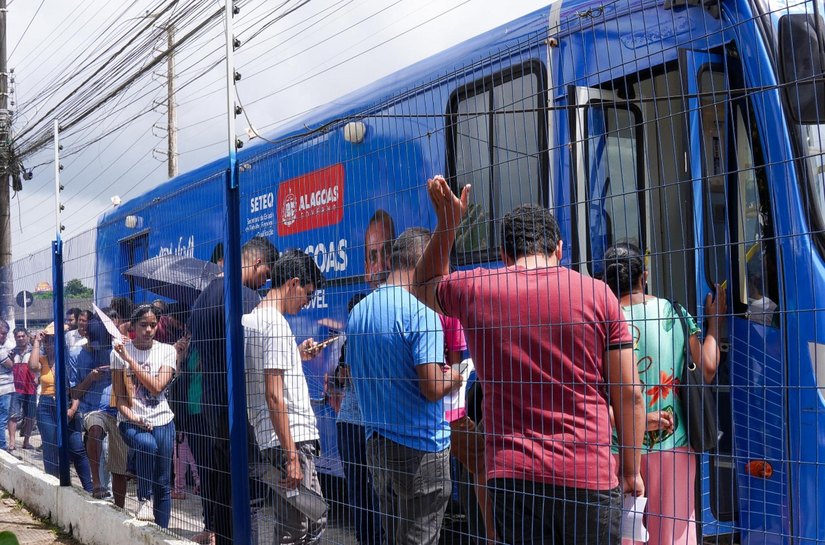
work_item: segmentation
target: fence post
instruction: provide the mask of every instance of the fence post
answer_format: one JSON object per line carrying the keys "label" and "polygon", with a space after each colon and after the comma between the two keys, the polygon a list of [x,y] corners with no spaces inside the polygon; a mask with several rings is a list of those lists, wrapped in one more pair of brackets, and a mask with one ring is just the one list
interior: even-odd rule
{"label": "fence post", "polygon": [[55,211],[55,224],[56,231],[53,249],[52,269],[53,273],[53,297],[54,331],[55,335],[54,346],[55,359],[54,367],[56,394],[57,428],[58,465],[60,486],[71,486],[69,459],[69,433],[67,413],[69,393],[66,366],[66,349],[64,327],[64,314],[63,247],[61,236],[62,226],[60,220],[61,205],[60,200],[60,193],[62,189],[60,178],[61,167],[60,162],[59,124],[56,118],[54,124]]}
{"label": "fence post", "polygon": [[229,160],[225,190],[225,208],[226,212],[224,277],[226,330],[226,358],[228,369],[227,385],[228,395],[230,454],[230,467],[232,479],[232,512],[233,544],[242,545],[250,543],[251,539],[250,495],[248,477],[247,411],[246,406],[243,332],[241,324],[242,304],[240,225],[240,202],[235,127],[235,86],[236,76],[233,63],[234,41],[232,24],[235,10],[233,0],[225,0],[226,35],[227,125]]}
{"label": "fence post", "polygon": [[54,352],[55,356],[54,367],[56,394],[57,428],[58,428],[57,444],[59,456],[59,477],[61,486],[71,486],[69,458],[69,431],[67,415],[69,394],[66,365],[66,355],[65,334],[63,326],[64,307],[63,298],[63,254],[62,242],[58,233],[57,239],[52,244],[53,251],[52,260],[53,282],[54,344]]}

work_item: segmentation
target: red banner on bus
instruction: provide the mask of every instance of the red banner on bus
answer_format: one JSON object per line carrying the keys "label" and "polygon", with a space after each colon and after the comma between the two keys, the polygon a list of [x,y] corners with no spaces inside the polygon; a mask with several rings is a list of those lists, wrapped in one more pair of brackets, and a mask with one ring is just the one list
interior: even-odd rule
{"label": "red banner on bus", "polygon": [[343,219],[344,173],[343,164],[337,164],[282,182],[278,189],[278,236],[289,235],[338,223]]}

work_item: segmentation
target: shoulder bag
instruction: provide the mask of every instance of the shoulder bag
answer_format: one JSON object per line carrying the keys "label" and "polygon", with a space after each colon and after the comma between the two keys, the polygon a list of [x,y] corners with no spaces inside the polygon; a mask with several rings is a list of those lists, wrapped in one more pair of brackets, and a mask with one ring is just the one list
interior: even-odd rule
{"label": "shoulder bag", "polygon": [[680,322],[684,333],[685,360],[681,377],[677,389],[677,393],[682,405],[689,444],[696,453],[713,451],[717,448],[719,436],[718,430],[716,400],[711,385],[706,383],[701,369],[693,360],[690,350],[690,333],[684,308],[675,300],[672,304],[674,311]]}

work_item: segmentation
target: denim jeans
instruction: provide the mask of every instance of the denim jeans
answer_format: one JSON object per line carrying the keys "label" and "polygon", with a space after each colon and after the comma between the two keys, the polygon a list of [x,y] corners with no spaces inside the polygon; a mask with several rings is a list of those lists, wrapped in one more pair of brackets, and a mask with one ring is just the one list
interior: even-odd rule
{"label": "denim jeans", "polygon": [[380,545],[382,536],[381,523],[379,515],[379,500],[375,494],[371,472],[367,460],[366,439],[364,426],[345,422],[337,422],[337,442],[345,476],[348,498],[348,511],[350,518],[350,522],[354,527],[357,540],[362,545]]}
{"label": "denim jeans", "polygon": [[162,528],[168,527],[172,507],[171,496],[171,471],[172,459],[175,441],[175,429],[173,421],[165,425],[153,427],[151,431],[130,423],[120,422],[119,428],[126,443],[135,454],[138,499],[142,501],[152,498],[155,523]]}
{"label": "denim jeans", "polygon": [[[43,453],[44,470],[48,475],[59,476],[58,460],[59,456],[57,424],[57,414],[56,401],[54,397],[41,395],[37,410],[37,422],[41,437]],[[93,489],[89,464],[79,427],[79,418],[75,418],[69,422],[69,460],[73,465],[84,489],[89,493]]]}
{"label": "denim jeans", "polygon": [[6,431],[8,422],[10,415],[11,404],[13,393],[0,395],[0,449],[7,449]]}
{"label": "denim jeans", "polygon": [[450,462],[449,448],[439,452],[424,452],[401,445],[374,433],[367,441],[367,454],[369,465],[372,469],[374,486],[379,498],[383,528],[387,542],[396,545],[434,545],[438,543],[445,510],[451,493]]}
{"label": "denim jeans", "polygon": [[561,545],[572,543],[587,545],[619,545],[621,541],[621,520],[622,502],[619,488],[601,491],[557,486],[524,480],[499,478],[488,481],[488,486],[493,498],[498,537],[510,545],[532,544]]}

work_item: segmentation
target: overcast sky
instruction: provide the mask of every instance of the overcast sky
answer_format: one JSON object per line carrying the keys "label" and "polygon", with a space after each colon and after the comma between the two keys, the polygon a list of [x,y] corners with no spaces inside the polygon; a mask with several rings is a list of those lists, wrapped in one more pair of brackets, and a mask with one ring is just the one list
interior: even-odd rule
{"label": "overcast sky", "polygon": [[[237,68],[244,76],[237,86],[252,122],[262,133],[308,109],[321,105],[424,58],[546,5],[549,0],[312,0],[244,45],[237,54]],[[137,122],[63,161],[64,238],[86,241],[71,248],[72,269],[65,278],[92,276],[92,236],[82,234],[93,228],[99,215],[111,206],[111,197],[132,198],[167,180],[165,158],[157,150],[165,151],[166,106],[160,106]],[[10,0],[8,31],[9,66],[15,70],[15,101],[23,104],[86,54],[95,37],[116,25],[127,26],[126,17],[139,17],[158,1],[136,1],[120,21],[113,19],[128,4],[109,0],[45,0],[35,18],[41,0]],[[54,232],[54,177],[52,164],[34,169],[34,176],[12,200],[13,257],[19,262],[14,291],[33,288],[37,281],[51,280],[46,257]],[[179,157],[180,172],[188,171],[225,154],[225,70],[223,63],[178,93]],[[130,94],[107,106],[114,112],[97,126],[66,138],[63,145],[72,150],[130,116],[165,98],[165,83],[160,75],[147,78],[141,86],[158,92],[118,112],[116,107],[129,103]],[[187,81],[221,57],[223,39],[222,26],[187,46],[177,56],[178,81]],[[270,0],[247,0],[235,22],[238,28],[250,25],[281,3]],[[25,161],[28,166],[49,161],[53,154],[51,147]],[[241,134],[248,123],[239,117],[237,133]],[[20,129],[34,114],[15,120]],[[214,1],[216,10],[224,3]]]}

